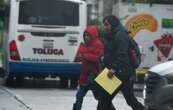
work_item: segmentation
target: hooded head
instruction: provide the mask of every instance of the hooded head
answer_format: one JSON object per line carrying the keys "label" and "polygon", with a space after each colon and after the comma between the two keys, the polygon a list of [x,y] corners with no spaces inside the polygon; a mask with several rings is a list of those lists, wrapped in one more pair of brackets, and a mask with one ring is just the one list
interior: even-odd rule
{"label": "hooded head", "polygon": [[[87,26],[87,27],[84,33],[84,39],[85,43],[88,43],[98,38],[99,38],[99,33],[98,35],[97,27],[94,25],[91,25]],[[88,41],[88,39],[89,39],[89,40]]]}
{"label": "hooded head", "polygon": [[120,21],[119,20],[116,16],[112,15],[108,15],[110,16],[106,16],[103,20],[104,25],[110,25],[110,31],[111,31],[117,28],[120,24]]}

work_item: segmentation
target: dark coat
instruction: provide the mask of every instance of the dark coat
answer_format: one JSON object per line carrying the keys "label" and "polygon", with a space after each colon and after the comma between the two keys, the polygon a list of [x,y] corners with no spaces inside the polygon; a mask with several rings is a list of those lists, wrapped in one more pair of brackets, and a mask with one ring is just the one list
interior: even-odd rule
{"label": "dark coat", "polygon": [[129,41],[128,34],[124,27],[121,24],[115,28],[112,32],[105,34],[104,45],[105,45],[104,54],[104,60],[105,67],[109,68],[110,69],[114,69],[119,76],[124,76],[130,75],[130,74],[132,67],[130,66],[129,57]]}

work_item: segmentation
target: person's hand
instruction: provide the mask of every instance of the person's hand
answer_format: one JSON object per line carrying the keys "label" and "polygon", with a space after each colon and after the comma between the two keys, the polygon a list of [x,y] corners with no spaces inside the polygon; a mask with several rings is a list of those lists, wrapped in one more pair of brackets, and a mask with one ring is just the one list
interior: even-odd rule
{"label": "person's hand", "polygon": [[78,58],[82,58],[82,54],[78,54]]}
{"label": "person's hand", "polygon": [[114,74],[115,74],[115,71],[112,69],[110,69],[107,75],[108,77],[108,78],[112,79]]}
{"label": "person's hand", "polygon": [[78,62],[82,61],[83,57],[82,58],[82,54],[78,53],[77,58],[76,56],[76,61],[80,61]]}

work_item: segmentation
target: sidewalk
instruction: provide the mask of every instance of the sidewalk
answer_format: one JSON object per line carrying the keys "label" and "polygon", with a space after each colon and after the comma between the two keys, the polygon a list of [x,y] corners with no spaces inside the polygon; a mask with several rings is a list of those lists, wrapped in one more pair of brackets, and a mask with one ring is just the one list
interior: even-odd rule
{"label": "sidewalk", "polygon": [[26,106],[22,101],[12,94],[10,93],[1,86],[0,87],[0,110],[31,110],[28,106],[27,108],[27,104]]}
{"label": "sidewalk", "polygon": [[3,80],[4,79],[0,78],[0,110],[33,110],[31,109],[26,105],[16,96],[7,89],[2,86],[1,86],[3,82]]}

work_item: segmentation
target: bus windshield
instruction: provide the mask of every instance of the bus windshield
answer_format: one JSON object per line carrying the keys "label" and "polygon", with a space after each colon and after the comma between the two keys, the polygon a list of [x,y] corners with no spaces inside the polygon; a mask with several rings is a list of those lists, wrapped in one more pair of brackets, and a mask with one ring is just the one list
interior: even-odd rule
{"label": "bus windshield", "polygon": [[19,21],[18,19],[19,24],[29,24],[46,25],[52,25],[69,26],[78,26],[79,24],[79,5],[80,4],[67,1],[57,0],[29,0],[25,1],[20,1],[19,6]]}

